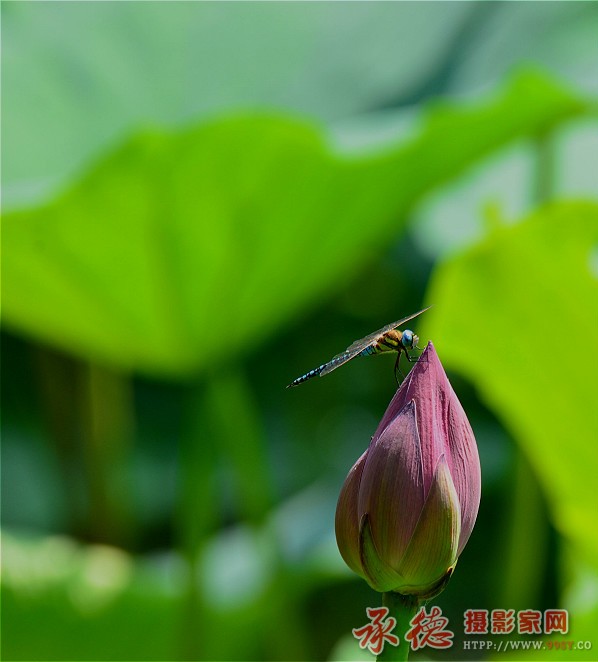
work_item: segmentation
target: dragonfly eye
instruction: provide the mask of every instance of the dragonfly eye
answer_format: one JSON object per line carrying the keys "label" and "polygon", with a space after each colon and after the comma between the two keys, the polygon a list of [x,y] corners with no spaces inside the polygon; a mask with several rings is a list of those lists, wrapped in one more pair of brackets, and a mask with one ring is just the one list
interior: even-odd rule
{"label": "dragonfly eye", "polygon": [[413,347],[413,338],[414,340],[413,332],[409,330],[406,330],[402,332],[402,342],[404,346],[411,348]]}

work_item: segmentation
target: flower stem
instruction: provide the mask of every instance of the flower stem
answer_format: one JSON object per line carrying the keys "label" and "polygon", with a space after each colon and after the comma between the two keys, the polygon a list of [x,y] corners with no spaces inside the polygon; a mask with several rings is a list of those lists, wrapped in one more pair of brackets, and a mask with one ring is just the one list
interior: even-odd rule
{"label": "flower stem", "polygon": [[418,612],[420,605],[418,598],[393,592],[383,593],[383,605],[389,609],[388,617],[394,617],[397,623],[392,633],[399,637],[399,646],[394,646],[386,642],[382,651],[377,657],[377,662],[402,662],[408,660],[410,648],[409,642],[405,640],[405,634],[410,630],[410,621]]}

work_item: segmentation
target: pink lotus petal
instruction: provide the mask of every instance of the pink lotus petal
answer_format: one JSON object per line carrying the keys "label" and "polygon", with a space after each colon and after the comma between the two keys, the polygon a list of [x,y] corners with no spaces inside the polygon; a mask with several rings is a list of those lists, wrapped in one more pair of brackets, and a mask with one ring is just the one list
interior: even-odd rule
{"label": "pink lotus petal", "polygon": [[359,547],[360,551],[361,566],[363,570],[364,576],[372,588],[381,592],[392,591],[397,586],[403,583],[402,577],[383,559],[383,555],[380,554],[373,539],[371,531],[371,524],[369,516],[367,514],[362,517],[360,528],[360,543]]}
{"label": "pink lotus petal", "polygon": [[[443,455],[439,461],[433,483],[409,547],[398,569],[403,576],[409,581],[412,587],[420,587],[429,584],[433,585],[442,579],[457,560],[457,551],[460,528],[460,517],[458,497],[445,459]],[[400,592],[412,592],[406,590]]]}
{"label": "pink lotus petal", "polygon": [[426,499],[423,485],[421,447],[416,421],[416,402],[410,401],[378,438],[374,439],[368,450],[359,493],[358,513],[360,517],[367,513],[371,520],[372,536],[379,551],[392,567],[397,567],[408,545]]}
{"label": "pink lotus petal", "polygon": [[339,550],[346,564],[355,572],[363,576],[359,548],[359,530],[360,524],[357,509],[359,488],[367,454],[366,450],[350,471],[342,487],[337,506],[335,520],[335,532]]}

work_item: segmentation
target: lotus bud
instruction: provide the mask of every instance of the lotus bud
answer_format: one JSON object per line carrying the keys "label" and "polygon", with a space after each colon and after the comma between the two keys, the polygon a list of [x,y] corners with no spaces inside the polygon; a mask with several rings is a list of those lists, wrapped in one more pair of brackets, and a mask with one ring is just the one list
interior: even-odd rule
{"label": "lotus bud", "polygon": [[474,435],[463,408],[450,384],[433,346],[430,342],[413,369],[395,394],[377,429],[368,448],[352,468],[342,488],[336,511],[336,534],[339,550],[347,565],[368,582],[373,589],[382,592],[391,591],[424,599],[432,598],[444,588],[473,529],[479,506],[481,487],[480,464]]}

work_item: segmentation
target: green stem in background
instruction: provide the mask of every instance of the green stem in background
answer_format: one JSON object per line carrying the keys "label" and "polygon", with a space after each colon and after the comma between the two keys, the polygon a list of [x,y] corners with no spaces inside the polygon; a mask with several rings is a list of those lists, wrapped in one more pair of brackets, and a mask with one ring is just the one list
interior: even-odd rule
{"label": "green stem in background", "polygon": [[[548,520],[544,498],[536,474],[518,446],[515,453],[508,529],[501,555],[500,583],[497,587],[498,604],[504,604],[513,609],[530,608],[537,604],[542,588],[542,580],[547,562],[549,538]],[[555,181],[555,162],[554,145],[550,135],[544,134],[536,138],[535,166],[532,196],[535,204],[539,206],[550,201],[553,196]]]}
{"label": "green stem in background", "polygon": [[386,641],[382,652],[377,657],[377,662],[400,662],[408,660],[410,648],[409,642],[405,640],[405,635],[410,629],[410,621],[417,613],[420,607],[420,603],[417,597],[404,595],[392,592],[387,592],[383,594],[383,605],[389,609],[388,617],[394,617],[397,622],[392,634],[398,636],[400,641],[398,646],[393,646]]}
{"label": "green stem in background", "polygon": [[543,588],[542,583],[547,561],[549,540],[548,520],[544,498],[536,477],[526,457],[519,449],[515,455],[512,489],[510,497],[509,522],[501,555],[502,559],[499,583],[496,587],[497,604],[508,605],[509,609],[523,609],[536,607]]}
{"label": "green stem in background", "polygon": [[[250,385],[242,371],[231,368],[219,370],[211,375],[206,385],[205,401],[212,420],[211,429],[216,430],[217,450],[228,491],[221,499],[235,505],[234,516],[240,521],[251,526],[262,527],[271,511],[274,500],[273,472],[270,467],[265,442],[266,434],[263,428],[262,416]],[[306,644],[308,637],[305,622],[291,596],[296,595],[297,588],[293,584],[293,577],[286,567],[281,552],[283,541],[271,550],[271,570],[273,579],[266,609],[271,611],[271,616],[264,619],[265,624],[263,631],[264,644],[273,659],[307,659],[311,654]],[[281,620],[278,615],[282,613],[287,617]]]}
{"label": "green stem in background", "polygon": [[80,431],[84,453],[84,460],[89,499],[89,520],[93,538],[100,541],[127,546],[133,543],[133,515],[131,511],[130,476],[130,455],[133,433],[133,398],[130,379],[127,375],[92,362],[81,364],[79,374]]}
{"label": "green stem in background", "polygon": [[47,439],[56,458],[60,474],[59,486],[67,517],[67,531],[76,538],[90,539],[87,507],[87,487],[84,480],[85,473],[83,469],[81,447],[78,430],[79,424],[78,408],[72,404],[78,402],[77,363],[74,359],[50,348],[39,346],[33,346],[31,361],[35,367],[37,391],[41,407],[43,424]]}
{"label": "green stem in background", "polygon": [[136,540],[130,487],[130,450],[134,424],[133,400],[130,378],[124,373],[90,362],[83,362],[51,348],[39,347],[34,352],[39,392],[44,414],[44,422],[61,470],[61,485],[70,522],[69,532],[76,537],[97,542],[122,546],[133,545]]}
{"label": "green stem in background", "polygon": [[200,584],[199,562],[206,539],[216,528],[221,519],[221,508],[216,481],[217,471],[217,432],[214,428],[206,396],[206,385],[199,381],[191,386],[186,404],[186,415],[181,433],[179,457],[179,489],[176,519],[177,536],[181,556],[185,563],[186,582],[182,605],[180,658],[184,660],[192,660],[204,657],[204,636],[203,627],[205,606]]}
{"label": "green stem in background", "polygon": [[260,523],[270,510],[274,501],[273,480],[269,465],[264,441],[265,435],[262,425],[261,416],[249,384],[240,370],[223,370],[210,378],[206,386],[206,400],[213,422],[213,427],[217,430],[218,448],[225,470],[230,473],[231,483],[235,493],[235,505],[238,510],[235,514],[241,519],[255,523]]}

